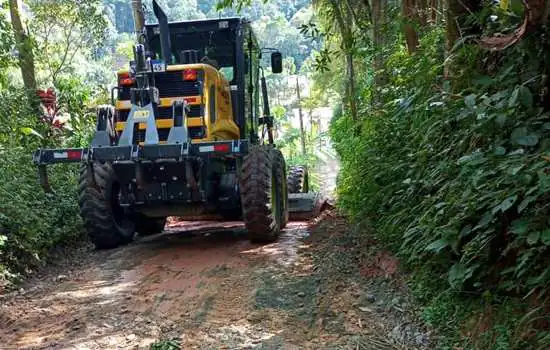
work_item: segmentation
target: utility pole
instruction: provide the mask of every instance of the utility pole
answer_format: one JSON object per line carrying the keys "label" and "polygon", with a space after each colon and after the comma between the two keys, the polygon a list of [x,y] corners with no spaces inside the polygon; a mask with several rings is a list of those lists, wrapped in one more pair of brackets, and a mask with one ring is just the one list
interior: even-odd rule
{"label": "utility pole", "polygon": [[134,22],[134,27],[138,42],[141,42],[141,36],[143,29],[145,26],[145,18],[143,8],[142,0],[132,0],[132,6]]}
{"label": "utility pole", "polygon": [[301,141],[302,153],[305,158],[306,155],[306,151],[305,134],[303,118],[303,115],[301,103],[300,89],[299,82],[299,75],[296,75],[296,86],[298,105],[299,115],[300,127],[301,137]]}

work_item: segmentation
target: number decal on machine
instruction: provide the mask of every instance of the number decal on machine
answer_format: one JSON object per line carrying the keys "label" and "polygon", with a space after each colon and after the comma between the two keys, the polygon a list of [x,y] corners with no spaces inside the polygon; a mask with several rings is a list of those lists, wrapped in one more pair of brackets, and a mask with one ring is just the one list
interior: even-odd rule
{"label": "number decal on machine", "polygon": [[166,64],[164,61],[158,60],[153,60],[152,62],[151,60],[152,69],[155,73],[164,72],[166,71]]}
{"label": "number decal on machine", "polygon": [[147,110],[138,110],[134,112],[134,120],[146,120],[149,116],[149,111]]}

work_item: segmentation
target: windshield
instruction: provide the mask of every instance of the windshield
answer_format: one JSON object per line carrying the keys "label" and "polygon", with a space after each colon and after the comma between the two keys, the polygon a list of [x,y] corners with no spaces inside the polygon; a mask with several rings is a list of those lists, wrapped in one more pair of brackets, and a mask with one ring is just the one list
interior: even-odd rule
{"label": "windshield", "polygon": [[[199,62],[207,63],[219,69],[228,81],[233,81],[235,77],[235,35],[231,29],[226,30],[180,33],[172,34],[171,39],[171,46],[173,63],[178,64],[187,63],[182,61],[182,52],[188,50],[196,50],[198,53],[198,58]],[[160,41],[157,34],[152,40],[151,45],[154,52],[160,54]]]}

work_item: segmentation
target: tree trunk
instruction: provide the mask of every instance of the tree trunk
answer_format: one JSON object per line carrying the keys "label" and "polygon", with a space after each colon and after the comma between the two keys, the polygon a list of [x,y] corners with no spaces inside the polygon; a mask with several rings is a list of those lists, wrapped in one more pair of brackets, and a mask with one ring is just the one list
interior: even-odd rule
{"label": "tree trunk", "polygon": [[354,61],[353,52],[346,53],[346,60],[348,80],[348,87],[347,92],[350,108],[351,115],[354,120],[358,119],[357,107],[356,90],[355,74]]}
{"label": "tree trunk", "polygon": [[372,0],[373,37],[373,41],[376,52],[374,58],[373,66],[374,70],[374,80],[375,92],[373,95],[373,103],[376,105],[380,103],[377,92],[376,91],[385,84],[385,75],[382,71],[384,67],[384,57],[382,51],[383,46],[385,41],[384,20],[385,5],[387,0]]}
{"label": "tree trunk", "polygon": [[354,61],[353,56],[354,40],[351,23],[346,22],[345,17],[340,7],[339,2],[335,0],[330,0],[342,39],[342,49],[346,56],[346,74],[347,78],[346,95],[347,102],[349,103],[350,113],[354,120],[358,120],[357,109],[357,105],[355,97],[356,93],[355,82]]}
{"label": "tree trunk", "polygon": [[37,86],[35,74],[35,70],[33,50],[32,43],[23,26],[20,14],[18,0],[9,0],[9,6],[10,14],[16,45],[18,51],[19,63],[25,88],[26,88],[30,97],[34,98]]}
{"label": "tree trunk", "polygon": [[362,2],[365,8],[365,10],[367,17],[367,21],[370,22],[372,21],[372,11],[371,7],[369,3],[369,0],[362,0]]}
{"label": "tree trunk", "polygon": [[430,7],[429,12],[430,16],[429,18],[429,22],[431,25],[435,25],[437,22],[437,18],[438,18],[437,14],[439,9],[438,8],[438,0],[429,0],[430,5],[428,6]]}
{"label": "tree trunk", "polygon": [[416,0],[416,12],[420,26],[423,27],[427,26],[428,22],[428,15],[429,11],[428,0]]}
{"label": "tree trunk", "polygon": [[405,21],[404,26],[405,37],[406,41],[407,47],[409,54],[413,54],[418,50],[419,42],[418,35],[413,25],[413,22],[421,22],[420,20],[423,15],[419,10],[416,5],[414,0],[402,0],[402,15]]}
{"label": "tree trunk", "polygon": [[304,125],[302,108],[301,105],[301,99],[300,90],[299,79],[299,75],[297,75],[296,78],[296,87],[298,106],[299,115],[300,131],[301,141],[302,155],[305,157],[307,153],[306,146],[306,142],[305,138],[306,138]]}
{"label": "tree trunk", "polygon": [[145,19],[143,9],[142,1],[140,0],[132,0],[132,9],[133,13],[134,23],[135,32],[137,36],[138,42],[141,42],[141,35],[143,30],[145,26]]}

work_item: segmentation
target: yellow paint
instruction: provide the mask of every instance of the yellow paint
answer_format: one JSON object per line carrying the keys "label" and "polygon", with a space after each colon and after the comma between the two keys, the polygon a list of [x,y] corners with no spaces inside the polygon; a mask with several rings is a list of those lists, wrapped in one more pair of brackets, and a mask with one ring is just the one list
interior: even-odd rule
{"label": "yellow paint", "polygon": [[[190,64],[186,65],[173,65],[167,66],[167,71],[173,72],[188,69],[194,69],[204,72],[204,85],[203,97],[199,96],[184,96],[173,98],[160,98],[160,107],[171,107],[174,101],[179,100],[186,100],[191,105],[199,105],[204,104],[205,108],[205,115],[202,117],[188,118],[188,127],[206,126],[206,138],[200,140],[194,139],[193,142],[200,141],[227,140],[238,139],[240,135],[240,131],[234,120],[232,105],[230,85],[221,72],[209,65],[205,64]],[[131,103],[127,100],[116,102],[116,109],[121,110],[127,110],[131,109]],[[172,127],[173,123],[171,119],[156,121],[157,128],[168,128]],[[118,122],[115,130],[120,131],[124,129],[125,122]],[[211,98],[215,101],[216,110],[211,112],[210,107]],[[211,124],[211,114],[215,112],[215,121]],[[145,129],[146,125],[140,122],[139,129]],[[211,96],[210,90],[213,85],[215,93]],[[128,70],[123,70],[118,72],[119,74],[128,72]]]}
{"label": "yellow paint", "polygon": [[[160,99],[160,107],[171,107],[174,101],[181,101],[186,100],[189,105],[199,105],[203,102],[200,96],[189,96],[183,97],[163,98]],[[116,110],[131,110],[131,100],[117,100],[115,106]]]}
{"label": "yellow paint", "polygon": [[[207,126],[207,141],[224,140],[239,139],[240,130],[234,121],[231,96],[230,85],[221,72],[208,65],[205,71],[205,119]],[[210,98],[215,99],[216,111],[210,111]],[[215,112],[215,122],[211,124],[211,113]],[[210,89],[214,85],[214,96],[210,96]]]}
{"label": "yellow paint", "polygon": [[149,111],[147,110],[138,110],[134,112],[134,119],[137,120],[145,119],[145,122],[149,116]]}
{"label": "yellow paint", "polygon": [[[173,124],[173,119],[160,119],[155,122],[158,129],[172,128]],[[188,118],[187,123],[188,127],[199,127],[203,125],[200,117],[195,117],[193,118]],[[123,131],[126,124],[126,122],[117,122],[115,127],[117,131]],[[146,130],[146,123],[139,123],[139,130]]]}

